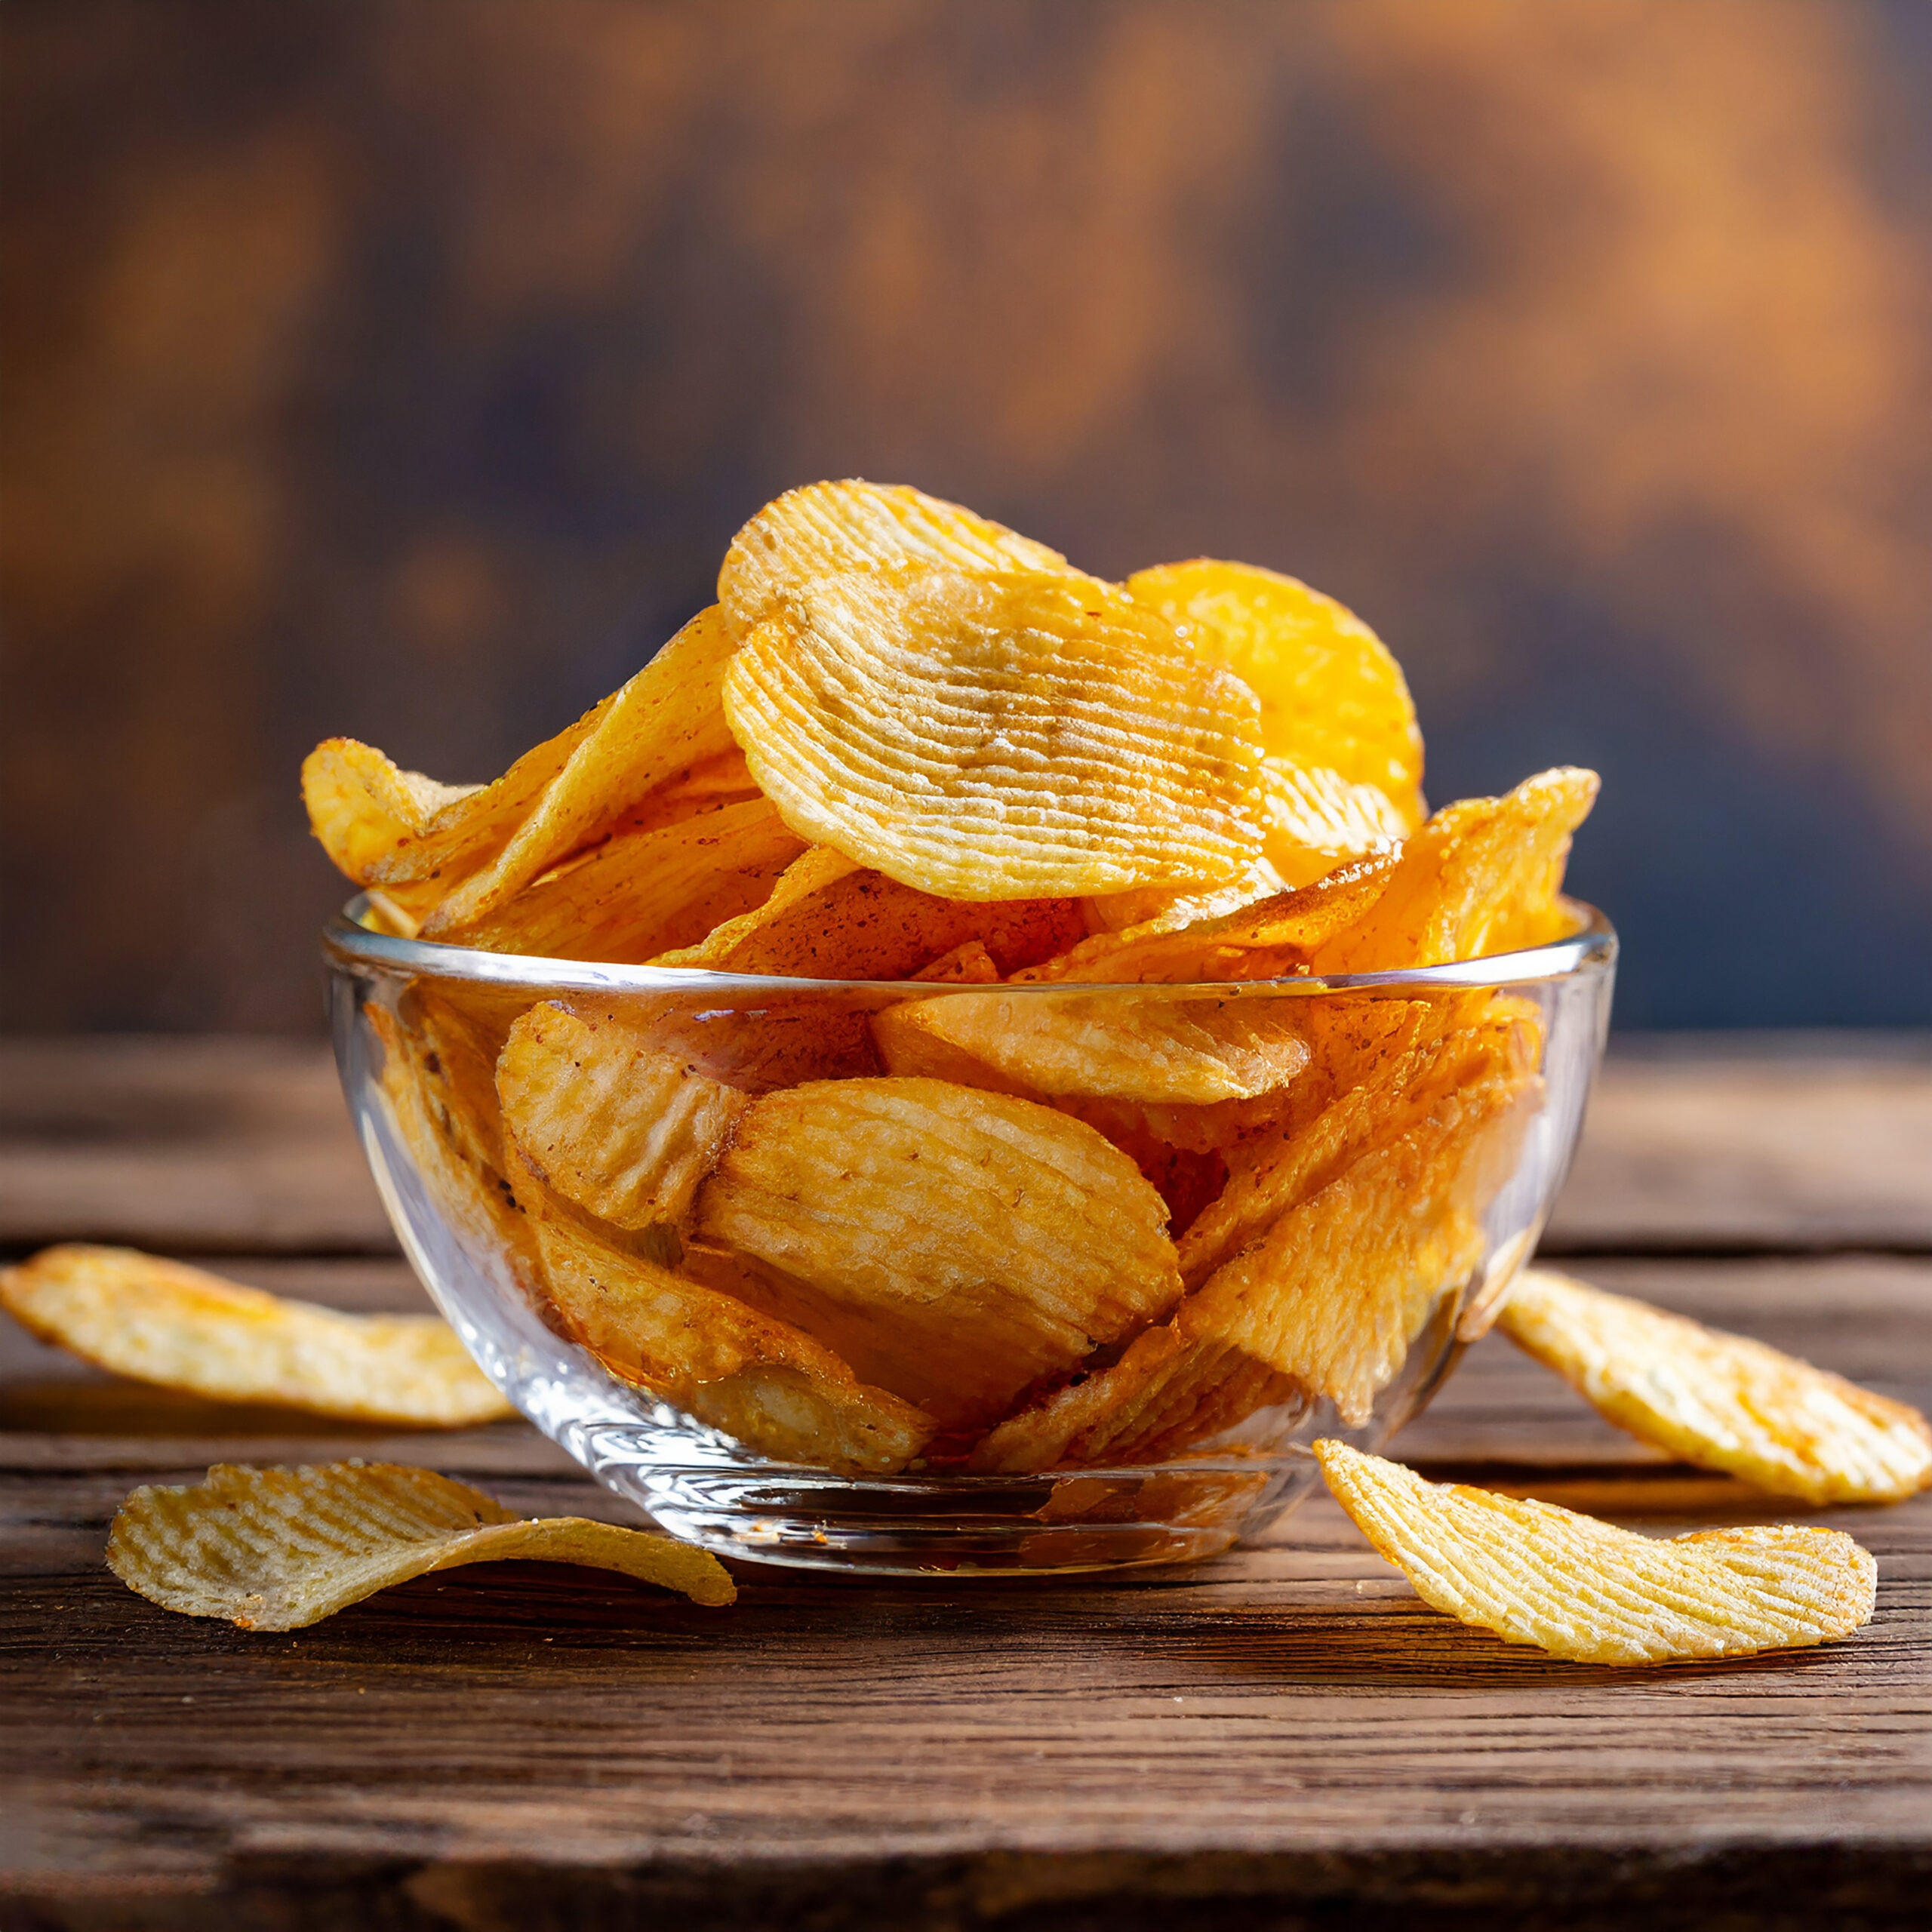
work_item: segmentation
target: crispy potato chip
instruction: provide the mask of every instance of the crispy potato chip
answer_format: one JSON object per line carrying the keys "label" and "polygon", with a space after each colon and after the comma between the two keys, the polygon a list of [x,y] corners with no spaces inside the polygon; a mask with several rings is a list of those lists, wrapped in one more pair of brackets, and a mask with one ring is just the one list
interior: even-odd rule
{"label": "crispy potato chip", "polygon": [[1805,1647],[1847,1635],[1871,1619],[1877,1569],[1871,1555],[1842,1532],[1795,1526],[1702,1531],[1667,1540],[1648,1538],[1548,1503],[1511,1498],[1463,1484],[1433,1484],[1402,1466],[1326,1439],[1313,1446],[1331,1491],[1379,1553],[1405,1573],[1425,1602],[1461,1621],[1577,1663],[1612,1665],[1644,1664]]}
{"label": "crispy potato chip", "polygon": [[438,1053],[397,1015],[373,1004],[363,1008],[367,1022],[385,1050],[380,1081],[399,1138],[423,1189],[475,1262],[497,1261],[518,1287],[528,1290],[536,1278],[535,1251],[527,1220],[503,1168],[500,1125],[492,1086],[488,1103],[452,1084]]}
{"label": "crispy potato chip", "polygon": [[891,1472],[915,1457],[934,1432],[933,1418],[889,1392],[859,1383],[845,1361],[811,1336],[698,1281],[620,1247],[552,1208],[540,1196],[532,1204],[549,1300],[565,1331],[620,1379],[644,1389],[768,1456],[851,1472]]}
{"label": "crispy potato chip", "polygon": [[1520,1274],[1497,1319],[1518,1346],[1560,1374],[1609,1420],[1642,1439],[1700,1466],[1726,1472],[1770,1492],[1817,1504],[1897,1501],[1932,1484],[1932,1429],[1919,1412],[1750,1339],[1723,1333],[1540,1267]]}
{"label": "crispy potato chip", "polygon": [[[445,785],[416,772],[401,771],[380,750],[357,740],[339,738],[322,742],[304,760],[301,774],[304,800],[312,833],[340,872],[359,884],[371,886],[376,865],[407,841],[423,837],[434,824],[454,823],[463,815],[466,803],[484,789],[478,785]],[[413,937],[444,889],[434,880],[412,888],[404,885],[372,896],[386,923],[404,937]]]}
{"label": "crispy potato chip", "polygon": [[1143,927],[1093,934],[1060,955],[1012,976],[1017,983],[1213,983],[1289,975],[1300,969],[1331,937],[1352,927],[1374,906],[1393,878],[1396,861],[1390,856],[1377,856],[1338,869],[1309,885],[1254,900],[1227,914],[1175,928],[1164,915]]}
{"label": "crispy potato chip", "polygon": [[620,1229],[634,1229],[681,1220],[740,1113],[751,1103],[747,1097],[651,1044],[649,1028],[626,1024],[621,1017],[577,1014],[553,1002],[528,1011],[511,1030],[495,1072],[503,1121],[529,1170],[566,1198]]}
{"label": "crispy potato chip", "polygon": [[1367,1423],[1376,1396],[1400,1371],[1411,1343],[1444,1298],[1459,1291],[1482,1256],[1482,1233],[1469,1210],[1486,1174],[1484,1137],[1498,1131],[1520,1089],[1508,1079],[1494,1078],[1438,1098],[1429,1115],[1394,1140],[1358,1155],[1342,1172],[1279,1214],[1264,1234],[1183,1299],[1169,1323],[1140,1334],[1115,1364],[1047,1395],[995,1429],[974,1451],[974,1468],[1008,1472],[1080,1463],[1156,1459],[1198,1444],[1267,1407],[1297,1420],[1318,1397],[1330,1399],[1350,1427]]}
{"label": "crispy potato chip", "polygon": [[509,1173],[499,1113],[495,1076],[496,1063],[512,1023],[529,1003],[529,995],[519,989],[493,989],[457,983],[417,979],[403,989],[396,1001],[396,1019],[411,1037],[414,1067],[441,1121],[442,1131],[467,1160],[500,1176]]}
{"label": "crispy potato chip", "polygon": [[1002,977],[984,941],[976,937],[938,957],[911,977],[916,980],[937,983],[996,984]]}
{"label": "crispy potato chip", "polygon": [[766,903],[777,880],[804,848],[767,800],[756,797],[660,826],[621,832],[522,890],[491,915],[472,925],[448,927],[439,937],[448,943],[533,955],[617,963],[644,963],[676,948],[701,942],[718,927]]}
{"label": "crispy potato chip", "polygon": [[1421,820],[1422,744],[1408,691],[1398,666],[1372,631],[1340,604],[1294,579],[1247,565],[1198,559],[1143,570],[1127,580],[1128,594],[1184,630],[1204,657],[1232,670],[1260,695],[1262,734],[1268,751],[1306,770],[1330,769],[1345,783],[1374,786],[1390,801],[1401,833]]}
{"label": "crispy potato chip", "polygon": [[931,962],[974,941],[981,944],[998,973],[1032,964],[1071,944],[1085,929],[1079,903],[1069,897],[989,903],[943,899],[917,890],[876,871],[860,869],[822,847],[799,861],[763,906],[713,933],[698,945],[662,955],[654,964],[789,977],[888,981],[914,978]]}
{"label": "crispy potato chip", "polygon": [[1128,1158],[1090,1127],[1029,1102],[921,1078],[820,1082],[766,1097],[751,1109],[698,1198],[697,1232],[702,1240],[748,1254],[864,1314],[875,1332],[874,1354],[900,1363],[891,1383],[952,1428],[988,1422],[1036,1378],[1064,1369],[1170,1307],[1180,1290],[1162,1202]]}
{"label": "crispy potato chip", "polygon": [[[721,682],[735,644],[721,611],[713,605],[693,619],[632,678],[591,714],[586,730],[498,852],[451,891],[423,924],[423,937],[436,939],[475,924],[503,906],[518,891],[580,848],[657,786],[695,764],[732,749],[720,701]],[[426,841],[419,841],[407,859],[386,860],[375,868],[380,879],[422,877]]]}
{"label": "crispy potato chip", "polygon": [[1164,623],[1105,586],[1061,574],[982,575],[921,569],[820,578],[787,590],[746,639],[724,677],[724,708],[755,777],[795,830],[920,890],[945,897],[982,900],[1097,894],[1164,882],[1213,886],[1238,878],[1259,854],[1259,743],[1254,697],[1232,674],[1193,662]]}
{"label": "crispy potato chip", "polygon": [[463,1427],[514,1416],[514,1407],[475,1367],[456,1334],[438,1316],[352,1315],[284,1299],[179,1263],[123,1248],[66,1244],[45,1250],[25,1263],[0,1272],[0,1305],[37,1337],[121,1376],[221,1401],[280,1404],[322,1414],[420,1426]]}
{"label": "crispy potato chip", "polygon": [[728,1572],[707,1552],[660,1535],[579,1518],[518,1519],[486,1494],[426,1469],[355,1462],[288,1469],[215,1464],[203,1483],[190,1487],[141,1486],[125,1500],[109,1534],[107,1565],[128,1587],[163,1607],[186,1615],[225,1618],[243,1629],[278,1631],[307,1627],[385,1589],[417,1576],[481,1561],[517,1559],[563,1562],[613,1571],[671,1589],[709,1607],[730,1604],[737,1592]]}
{"label": "crispy potato chip", "polygon": [[1375,785],[1350,783],[1329,767],[1306,766],[1272,755],[1264,759],[1264,849],[1269,862],[1289,887],[1309,884],[1349,862],[1397,849],[1413,829],[1413,823]]}
{"label": "crispy potato chip", "polygon": [[1565,767],[1534,776],[1503,798],[1464,799],[1437,814],[1405,844],[1387,889],[1358,923],[1331,939],[1315,955],[1314,968],[1324,974],[1413,968],[1509,951],[1548,937],[1574,832],[1589,811],[1600,783],[1595,773]]}
{"label": "crispy potato chip", "polygon": [[1149,933],[1175,931],[1204,921],[1219,918],[1288,890],[1287,883],[1265,856],[1258,856],[1241,875],[1227,884],[1206,891],[1178,893],[1162,887],[1139,888],[1121,892],[1089,896],[1082,901],[1088,932],[1096,935],[1119,934],[1138,928]]}
{"label": "crispy potato chip", "polygon": [[1064,572],[1070,568],[1060,553],[964,508],[905,486],[882,486],[854,480],[817,483],[790,491],[768,504],[738,532],[726,555],[718,580],[718,598],[737,638],[743,639],[784,594],[823,576],[920,563],[961,571]]}
{"label": "crispy potato chip", "polygon": [[1225,1190],[1195,1220],[1179,1247],[1183,1282],[1194,1289],[1229,1258],[1261,1237],[1281,1215],[1306,1200],[1370,1149],[1398,1139],[1454,1094],[1494,1078],[1527,1085],[1541,1057],[1540,1026],[1512,1001],[1472,1014],[1472,1002],[1404,1002],[1408,1023],[1399,1045],[1307,1125],[1251,1139],[1227,1149],[1229,1178]]}
{"label": "crispy potato chip", "polygon": [[1284,1088],[1306,1068],[1311,1056],[1298,1031],[1292,1001],[1262,999],[1170,999],[1150,995],[998,991],[909,1000],[880,1014],[873,1025],[888,1069],[897,1073],[921,1063],[924,1040],[933,1040],[980,1062],[1026,1090],[1051,1096],[1080,1095],[1149,1103],[1202,1103],[1254,1097]]}

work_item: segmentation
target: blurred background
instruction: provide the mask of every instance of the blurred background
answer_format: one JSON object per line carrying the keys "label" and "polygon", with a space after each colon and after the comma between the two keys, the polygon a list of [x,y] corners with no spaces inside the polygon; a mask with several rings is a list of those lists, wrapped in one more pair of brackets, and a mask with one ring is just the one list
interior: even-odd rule
{"label": "blurred background", "polygon": [[446,780],[484,780],[618,683],[703,602],[732,531],[770,495],[820,475],[910,481],[1019,526],[1103,574],[1204,552],[1290,570],[1354,606],[1395,648],[1418,700],[1436,802],[1574,761],[1605,776],[1571,875],[1625,934],[1619,1023],[1647,1028],[1932,1023],[1932,8],[1912,0],[11,0],[0,14],[0,588],[6,1030],[318,1028],[315,928],[344,892],[303,829],[296,768],[317,738],[356,734]]}

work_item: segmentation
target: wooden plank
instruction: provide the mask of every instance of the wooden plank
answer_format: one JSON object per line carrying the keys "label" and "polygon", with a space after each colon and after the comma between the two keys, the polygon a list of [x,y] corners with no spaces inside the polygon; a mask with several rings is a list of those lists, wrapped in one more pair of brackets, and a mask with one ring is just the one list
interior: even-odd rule
{"label": "wooden plank", "polygon": [[[269,1638],[167,1616],[125,1592],[99,1566],[106,1521],[131,1478],[111,1466],[0,1476],[0,1721],[25,1765],[0,1809],[0,1890],[38,1898],[46,1924],[76,1924],[118,1896],[174,1888],[183,1915],[308,1906],[303,1924],[568,1924],[577,1912],[698,1904],[757,1924],[802,1923],[842,1898],[855,1923],[952,1921],[1171,1923],[1187,1900],[1240,1897],[1419,1924],[1446,1898],[1484,1913],[1738,1901],[1753,1890],[1889,1918],[1920,1903],[1932,1863],[1932,1497],[1894,1510],[1808,1512],[1637,1451],[1497,1337],[1479,1344],[1402,1449],[1414,1460],[1665,1532],[1719,1522],[1801,1518],[1849,1527],[1881,1558],[1879,1618],[1851,1642],[1815,1654],[1625,1673],[1555,1664],[1428,1614],[1325,1500],[1310,1504],[1254,1547],[1191,1570],[1035,1586],[855,1582],[745,1569],[740,1606],[715,1615],[611,1579],[519,1565],[422,1580],[308,1632]],[[1932,1263],[1840,1258],[1599,1266],[1598,1279],[1788,1343],[1922,1401],[1932,1398]],[[407,1297],[405,1280],[360,1265],[251,1268],[264,1283],[364,1306]],[[583,1478],[503,1468],[488,1484],[518,1509],[629,1514]],[[192,1480],[211,1444],[194,1432],[150,1437],[155,1473]],[[423,1435],[415,1458],[475,1472],[454,1439]],[[347,1452],[331,1435],[301,1445],[310,1457]]]}
{"label": "wooden plank", "polygon": [[[21,1251],[56,1239],[88,1238],[211,1253],[390,1254],[395,1245],[349,1128],[326,1049],[302,1041],[149,1039],[0,1042],[0,1247]],[[1932,1251],[1932,1036],[1890,1035],[1861,1048],[1829,1035],[1777,1058],[1741,1058],[1712,1036],[1675,1044],[1667,1057],[1643,1041],[1614,1054],[1599,1083],[1580,1155],[1545,1242],[1549,1252],[1853,1247]]]}
{"label": "wooden plank", "polygon": [[1932,1250],[1932,1038],[1924,1035],[1801,1037],[1770,1056],[1763,1035],[1727,1043],[1721,1037],[1617,1042],[1598,1080],[1578,1159],[1546,1236],[1546,1251],[1868,1247]]}

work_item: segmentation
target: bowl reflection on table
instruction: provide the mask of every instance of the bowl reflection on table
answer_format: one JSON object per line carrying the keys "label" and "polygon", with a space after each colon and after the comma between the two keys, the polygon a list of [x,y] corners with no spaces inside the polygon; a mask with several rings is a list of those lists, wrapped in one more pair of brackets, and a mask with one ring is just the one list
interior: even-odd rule
{"label": "bowl reflection on table", "polygon": [[[1324,1434],[1377,1447],[1427,1401],[1534,1247],[1573,1152],[1607,1022],[1617,943],[1601,917],[1581,908],[1575,936],[1534,951],[1412,971],[1212,985],[986,986],[803,980],[542,959],[423,943],[370,930],[357,901],[326,933],[338,1066],[358,1133],[398,1238],[430,1293],[491,1379],[541,1430],[672,1533],[745,1559],[889,1574],[1014,1574],[1112,1567],[1209,1555],[1273,1521],[1316,1480],[1305,1445]],[[497,1060],[517,1023],[654,1043],[729,1106],[731,1126],[663,1223],[644,1224],[547,1171],[499,1108]],[[1118,1045],[1143,1039],[1263,1041],[1294,1077],[1229,1100],[1164,1099],[1173,1057],[1122,1060]],[[623,1117],[628,1090],[605,1083],[617,1134],[659,1154],[682,1120]],[[1051,1043],[1052,1072],[1014,1078],[1009,1047]],[[909,1038],[943,1045],[914,1064],[896,1046]],[[943,1046],[965,1035],[980,1041],[979,1061]]]}

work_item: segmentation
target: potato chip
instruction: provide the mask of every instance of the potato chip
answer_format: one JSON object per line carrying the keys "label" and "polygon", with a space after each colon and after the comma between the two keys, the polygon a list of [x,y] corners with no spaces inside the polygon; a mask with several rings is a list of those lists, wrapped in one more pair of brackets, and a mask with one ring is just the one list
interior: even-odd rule
{"label": "potato chip", "polygon": [[859,869],[823,847],[807,857],[826,855],[814,866],[801,860],[765,905],[690,948],[661,955],[654,964],[666,966],[706,965],[721,971],[792,977],[886,981],[912,979],[935,959],[976,940],[985,949],[998,973],[1034,963],[1071,944],[1085,929],[1078,901],[1068,897],[987,903],[944,899],[921,891],[875,871]]}
{"label": "potato chip", "polygon": [[[423,937],[435,939],[473,925],[504,905],[518,891],[574,851],[658,785],[699,761],[729,752],[732,742],[719,703],[721,682],[735,644],[720,609],[713,605],[693,619],[630,680],[592,713],[588,728],[498,853],[450,891],[423,924]],[[423,875],[424,846],[420,843],[408,859],[385,861],[375,869],[380,880]]]}
{"label": "potato chip", "polygon": [[1287,976],[1300,970],[1324,943],[1361,920],[1387,888],[1395,868],[1393,857],[1379,856],[1340,869],[1312,884],[1248,902],[1228,914],[1176,927],[1164,914],[1142,927],[1093,934],[1063,953],[1012,976],[1017,983],[1211,983]]}
{"label": "potato chip", "polygon": [[540,1197],[531,1204],[548,1300],[565,1332],[620,1380],[642,1388],[764,1454],[851,1472],[888,1472],[903,1466],[931,1437],[934,1419],[889,1392],[859,1383],[845,1361],[810,1334],[606,1239],[553,1209]]}
{"label": "potato chip", "polygon": [[719,926],[766,903],[777,880],[804,849],[767,800],[756,797],[660,826],[621,832],[528,886],[477,924],[446,928],[440,936],[448,943],[545,957],[641,964],[676,948],[700,943]]}
{"label": "potato chip", "polygon": [[1257,856],[1243,873],[1227,884],[1204,891],[1178,893],[1164,887],[1139,888],[1121,892],[1089,896],[1082,901],[1088,931],[1094,935],[1115,934],[1141,928],[1149,933],[1175,931],[1207,920],[1220,918],[1244,907],[1287,890],[1287,884],[1266,856]]}
{"label": "potato chip", "polygon": [[528,994],[517,988],[494,989],[456,982],[419,979],[406,986],[396,1000],[396,1018],[411,1037],[416,1071],[441,1119],[442,1130],[472,1163],[500,1175],[508,1174],[496,1087],[496,1063],[512,1023],[530,1003]]}
{"label": "potato chip", "polygon": [[1816,1504],[1898,1501],[1932,1484],[1932,1429],[1920,1412],[1749,1338],[1725,1334],[1544,1269],[1531,1268],[1518,1276],[1497,1320],[1511,1340],[1569,1382],[1607,1419],[1642,1439],[1699,1466],[1726,1472],[1766,1491]]}
{"label": "potato chip", "polygon": [[1148,1103],[1204,1103],[1272,1093],[1294,1080],[1309,1064],[1309,1051],[1298,1032],[1293,1001],[1262,999],[1174,999],[1151,994],[1067,994],[1032,991],[970,993],[906,1001],[881,1014],[873,1024],[888,1069],[896,1073],[920,1063],[924,1036],[982,1063],[1024,1090],[1051,1096],[1091,1096]]}
{"label": "potato chip", "polygon": [[1272,755],[1264,759],[1263,841],[1267,860],[1289,887],[1311,884],[1342,865],[1380,853],[1395,851],[1414,828],[1412,822],[1375,785],[1350,783],[1330,767],[1306,766]]}
{"label": "potato chip", "polygon": [[1291,1126],[1228,1148],[1229,1180],[1224,1191],[1195,1219],[1179,1247],[1183,1282],[1191,1289],[1261,1235],[1284,1213],[1300,1204],[1370,1149],[1398,1139],[1455,1093],[1494,1078],[1527,1084],[1540,1057],[1540,1026],[1511,1005],[1478,1018],[1469,1003],[1404,1002],[1407,1022],[1401,1044],[1305,1127]]}
{"label": "potato chip", "polygon": [[510,1417],[515,1410],[475,1366],[454,1332],[435,1315],[357,1315],[283,1299],[177,1263],[122,1248],[69,1244],[45,1249],[27,1262],[0,1272],[0,1305],[36,1336],[118,1375],[221,1401],[277,1404],[336,1417],[420,1426],[461,1427]]}
{"label": "potato chip", "polygon": [[1128,1158],[1090,1127],[1029,1102],[919,1078],[819,1082],[766,1097],[750,1110],[699,1198],[697,1231],[701,1240],[745,1253],[865,1315],[875,1333],[875,1354],[900,1362],[892,1382],[951,1428],[986,1423],[1038,1377],[1064,1369],[1169,1308],[1180,1291],[1163,1204]]}
{"label": "potato chip", "polygon": [[1503,798],[1463,800],[1438,813],[1405,844],[1387,889],[1358,923],[1329,940],[1315,956],[1315,971],[1326,974],[1406,969],[1484,956],[1546,937],[1574,830],[1588,814],[1600,784],[1593,772],[1564,767],[1534,776]]}
{"label": "potato chip", "polygon": [[984,941],[977,938],[968,941],[937,958],[912,975],[914,980],[934,983],[996,984],[1002,977]]}
{"label": "potato chip", "polygon": [[503,1121],[529,1170],[566,1198],[621,1229],[681,1221],[749,1099],[735,1089],[709,1077],[684,1057],[664,1053],[651,1043],[648,1029],[626,1024],[621,1016],[574,1013],[554,1002],[534,1007],[511,1030],[495,1072]]}
{"label": "potato chip", "polygon": [[225,1618],[243,1629],[279,1631],[307,1627],[383,1589],[420,1575],[483,1561],[517,1559],[562,1562],[617,1571],[715,1607],[732,1603],[737,1592],[728,1572],[707,1552],[660,1535],[576,1517],[520,1520],[485,1494],[423,1468],[354,1462],[288,1469],[215,1464],[203,1483],[190,1487],[141,1486],[128,1496],[115,1517],[107,1546],[108,1567],[132,1589],[165,1608],[186,1615]]}
{"label": "potato chip", "polygon": [[1608,1665],[1645,1664],[1806,1647],[1847,1635],[1870,1620],[1875,1595],[1876,1564],[1850,1537],[1830,1530],[1794,1526],[1701,1531],[1666,1540],[1648,1538],[1550,1504],[1509,1497],[1463,1484],[1433,1484],[1401,1466],[1326,1439],[1313,1446],[1331,1491],[1380,1554],[1404,1571],[1425,1602],[1463,1622],[1574,1662]]}
{"label": "potato chip", "polygon": [[430,1202],[451,1227],[473,1262],[500,1266],[514,1284],[526,1290],[536,1278],[535,1250],[526,1219],[503,1168],[500,1127],[493,1089],[488,1103],[450,1081],[439,1055],[395,1014],[372,1004],[364,1007],[365,1020],[385,1051],[379,1081],[399,1140]]}
{"label": "potato chip", "polygon": [[785,592],[739,650],[724,677],[724,708],[755,777],[796,831],[940,897],[986,900],[1091,894],[1166,882],[1212,886],[1238,877],[1259,854],[1259,757],[1254,699],[1235,676],[1192,661],[1164,623],[1106,588],[1064,575],[902,571],[817,579]]}
{"label": "potato chip", "polygon": [[918,563],[961,571],[1064,572],[1070,569],[1060,553],[964,508],[905,486],[881,486],[855,480],[817,483],[792,490],[768,504],[738,532],[727,553],[718,579],[718,598],[737,639],[743,639],[781,598],[817,577]]}
{"label": "potato chip", "polygon": [[1408,691],[1398,665],[1371,630],[1340,604],[1294,579],[1247,565],[1198,559],[1143,570],[1127,580],[1128,594],[1184,630],[1204,657],[1232,669],[1260,695],[1263,737],[1268,752],[1306,770],[1332,770],[1344,783],[1374,786],[1390,801],[1401,832],[1420,821],[1423,747]]}

